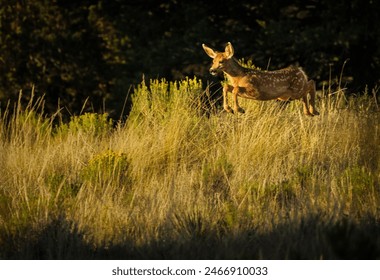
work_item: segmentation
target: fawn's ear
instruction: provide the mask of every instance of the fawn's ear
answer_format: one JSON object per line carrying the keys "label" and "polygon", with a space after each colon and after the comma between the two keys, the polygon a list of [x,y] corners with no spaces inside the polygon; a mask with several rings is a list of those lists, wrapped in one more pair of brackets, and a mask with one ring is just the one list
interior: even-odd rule
{"label": "fawn's ear", "polygon": [[228,42],[225,48],[225,54],[228,59],[232,58],[232,57],[234,54],[234,50],[231,43],[229,42]]}
{"label": "fawn's ear", "polygon": [[216,52],[210,48],[208,47],[204,44],[202,44],[202,46],[204,50],[209,57],[214,58],[216,57]]}

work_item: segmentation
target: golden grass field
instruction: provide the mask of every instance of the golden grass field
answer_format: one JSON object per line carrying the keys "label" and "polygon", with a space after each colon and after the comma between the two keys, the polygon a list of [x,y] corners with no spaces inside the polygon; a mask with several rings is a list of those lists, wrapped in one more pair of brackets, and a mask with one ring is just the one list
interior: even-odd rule
{"label": "golden grass field", "polygon": [[259,102],[240,99],[246,114],[234,115],[225,113],[213,105],[200,81],[189,79],[173,83],[155,80],[137,87],[133,95],[133,106],[126,122],[113,122],[104,114],[84,114],[71,118],[70,122],[60,121],[60,112],[50,118],[43,114],[43,99],[34,99],[24,109],[19,103],[0,113],[0,259],[248,259],[380,259],[380,113],[376,98],[370,95],[347,98],[341,90],[334,93],[320,92],[317,101],[320,117],[306,117],[301,112],[301,102],[296,101],[282,109],[275,101]]}

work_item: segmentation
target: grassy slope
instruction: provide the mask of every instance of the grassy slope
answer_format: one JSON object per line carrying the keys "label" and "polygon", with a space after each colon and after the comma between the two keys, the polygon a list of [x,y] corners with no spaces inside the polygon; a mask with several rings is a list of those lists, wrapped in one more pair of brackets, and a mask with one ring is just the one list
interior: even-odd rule
{"label": "grassy slope", "polygon": [[0,258],[56,258],[60,259],[85,258],[229,258],[301,259],[368,258],[380,258],[380,116],[373,98],[365,97],[345,101],[342,96],[323,97],[317,103],[322,116],[312,118],[301,115],[301,103],[296,101],[281,111],[275,102],[241,101],[247,114],[238,116],[217,112],[206,116],[201,114],[202,108],[199,97],[204,93],[198,80],[189,80],[175,84],[153,81],[148,88],[143,84],[134,94],[134,106],[127,122],[114,128],[103,115],[88,114],[73,118],[70,124],[53,125],[53,120],[44,118],[39,112],[38,102],[22,110],[18,107],[13,114],[2,112],[0,126]]}

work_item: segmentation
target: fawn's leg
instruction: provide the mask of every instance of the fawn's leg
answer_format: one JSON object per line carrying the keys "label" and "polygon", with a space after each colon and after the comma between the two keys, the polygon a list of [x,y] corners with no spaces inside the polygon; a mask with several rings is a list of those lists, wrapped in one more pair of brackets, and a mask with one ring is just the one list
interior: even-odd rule
{"label": "fawn's leg", "polygon": [[319,112],[316,110],[315,105],[315,101],[316,91],[315,82],[312,80],[311,79],[308,83],[308,91],[310,94],[310,108],[311,114],[315,115],[319,115]]}
{"label": "fawn's leg", "polygon": [[309,116],[313,116],[314,115],[310,112],[308,104],[308,96],[307,98],[308,91],[305,91],[304,95],[302,97],[303,104],[303,108],[304,114]]}
{"label": "fawn's leg", "polygon": [[234,113],[233,112],[232,108],[228,105],[228,91],[232,91],[233,87],[227,84],[226,83],[223,87],[223,104],[224,110],[230,113]]}
{"label": "fawn's leg", "polygon": [[241,113],[245,113],[245,110],[239,106],[238,101],[238,92],[239,88],[237,87],[235,87],[232,92],[233,93],[234,109],[237,112]]}

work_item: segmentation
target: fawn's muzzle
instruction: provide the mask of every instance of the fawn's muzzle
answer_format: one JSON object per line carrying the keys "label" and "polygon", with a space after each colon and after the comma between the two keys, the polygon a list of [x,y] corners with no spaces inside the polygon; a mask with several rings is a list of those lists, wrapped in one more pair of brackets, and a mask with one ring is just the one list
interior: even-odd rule
{"label": "fawn's muzzle", "polygon": [[217,76],[217,71],[218,73],[217,69],[211,68],[209,70],[210,74],[215,76],[216,74]]}

